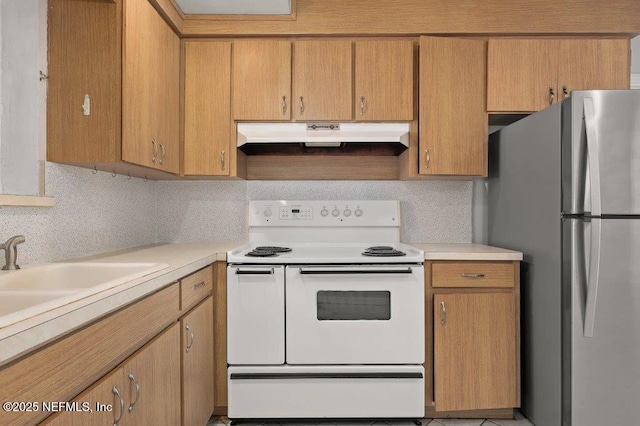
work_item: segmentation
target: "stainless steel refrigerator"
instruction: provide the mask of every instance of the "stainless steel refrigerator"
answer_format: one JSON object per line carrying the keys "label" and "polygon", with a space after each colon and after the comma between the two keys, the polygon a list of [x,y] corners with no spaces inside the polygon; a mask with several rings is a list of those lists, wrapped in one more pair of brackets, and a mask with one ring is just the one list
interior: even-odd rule
{"label": "stainless steel refrigerator", "polygon": [[489,141],[488,217],[487,236],[489,244],[519,250],[524,253],[521,282],[522,324],[522,411],[537,426],[626,426],[640,424],[640,90],[574,91],[569,99],[518,121],[492,134]]}

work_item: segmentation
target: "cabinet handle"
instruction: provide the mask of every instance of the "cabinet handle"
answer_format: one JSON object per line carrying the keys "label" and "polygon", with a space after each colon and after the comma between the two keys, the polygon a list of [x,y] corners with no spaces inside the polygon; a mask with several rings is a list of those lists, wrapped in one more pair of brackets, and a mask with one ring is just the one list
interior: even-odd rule
{"label": "cabinet handle", "polygon": [[305,110],[304,105],[303,96],[301,96],[299,97],[300,101],[300,115],[303,115]]}
{"label": "cabinet handle", "polygon": [[550,86],[549,89],[549,105],[552,105],[555,99],[555,92],[553,86]]}
{"label": "cabinet handle", "polygon": [[477,274],[463,273],[461,274],[462,278],[476,279],[480,279],[485,277],[485,274]]}
{"label": "cabinet handle", "polygon": [[565,84],[564,86],[563,84],[562,89],[563,100],[569,97],[569,93],[568,88]]}
{"label": "cabinet handle", "polygon": [[159,143],[159,144],[161,151],[161,156],[159,162],[160,165],[162,165],[166,157],[166,153],[165,148],[163,144],[164,143]]}
{"label": "cabinet handle", "polygon": [[130,382],[134,384],[136,392],[136,396],[135,400],[131,402],[128,408],[128,412],[132,414],[133,410],[139,399],[140,393],[140,388],[139,384],[135,378],[134,374],[131,371],[128,376]]}
{"label": "cabinet handle", "polygon": [[155,163],[156,159],[158,155],[158,146],[155,140],[153,139],[152,138],[151,142],[153,146],[154,152],[153,156],[152,157],[152,163],[156,164]]}
{"label": "cabinet handle", "polygon": [[366,97],[362,96],[360,98],[360,115],[362,116],[364,115],[365,107],[365,98]]}
{"label": "cabinet handle", "polygon": [[429,149],[425,149],[425,168],[428,169],[430,168],[430,153]]}
{"label": "cabinet handle", "polygon": [[287,110],[287,107],[286,96],[282,96],[282,114],[285,115]]}
{"label": "cabinet handle", "polygon": [[[187,339],[187,343],[186,352],[189,353],[192,346],[193,346],[194,340],[194,335],[189,326],[190,325],[186,325],[186,331],[188,332]],[[189,337],[191,341],[189,344]]]}
{"label": "cabinet handle", "polygon": [[447,313],[444,300],[441,302],[442,316],[441,321],[440,321],[442,325],[445,325],[447,321]]}
{"label": "cabinet handle", "polygon": [[[113,426],[118,426],[120,421],[121,421],[124,411],[124,400],[121,396],[117,387],[117,385],[114,385],[113,389],[112,387],[112,392],[117,399],[118,397],[120,409],[120,413],[117,419],[115,419],[115,409],[114,412],[114,421]],[[115,402],[115,398],[114,397],[114,402]],[[116,405],[115,403],[113,404]]]}
{"label": "cabinet handle", "polygon": [[225,170],[226,165],[225,164],[225,152],[223,149],[221,152],[221,169],[224,170]]}
{"label": "cabinet handle", "polygon": [[196,290],[200,288],[205,286],[205,281],[200,281],[202,282],[193,285],[193,289]]}

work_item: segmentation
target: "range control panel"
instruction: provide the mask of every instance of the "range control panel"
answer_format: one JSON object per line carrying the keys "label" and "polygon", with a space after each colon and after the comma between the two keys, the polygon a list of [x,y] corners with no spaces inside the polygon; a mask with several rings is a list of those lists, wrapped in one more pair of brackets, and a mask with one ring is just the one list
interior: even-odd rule
{"label": "range control panel", "polygon": [[250,201],[250,226],[305,226],[309,227],[320,226],[399,226],[399,201],[376,201],[354,200],[328,201],[260,201]]}

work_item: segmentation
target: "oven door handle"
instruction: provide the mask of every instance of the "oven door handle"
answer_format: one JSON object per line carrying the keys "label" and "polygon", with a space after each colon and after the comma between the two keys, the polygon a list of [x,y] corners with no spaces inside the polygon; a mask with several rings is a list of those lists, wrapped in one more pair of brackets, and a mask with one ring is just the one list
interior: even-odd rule
{"label": "oven door handle", "polygon": [[232,373],[229,380],[255,380],[310,379],[422,379],[424,375],[420,372],[356,372],[348,373],[329,372],[325,373]]}
{"label": "oven door handle", "polygon": [[413,273],[412,268],[408,268],[404,269],[365,269],[361,270],[357,269],[300,269],[300,274],[317,275],[332,275],[355,274],[409,274]]}
{"label": "oven door handle", "polygon": [[269,275],[274,274],[274,268],[269,268],[271,269],[262,269],[246,270],[236,269],[235,274],[238,275]]}

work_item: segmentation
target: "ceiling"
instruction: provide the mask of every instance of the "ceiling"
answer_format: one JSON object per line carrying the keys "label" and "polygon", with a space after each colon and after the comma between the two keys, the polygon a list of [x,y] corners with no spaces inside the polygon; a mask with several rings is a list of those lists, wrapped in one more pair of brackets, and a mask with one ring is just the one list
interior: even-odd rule
{"label": "ceiling", "polygon": [[178,5],[184,14],[260,14],[287,15],[291,13],[291,0],[175,0]]}

